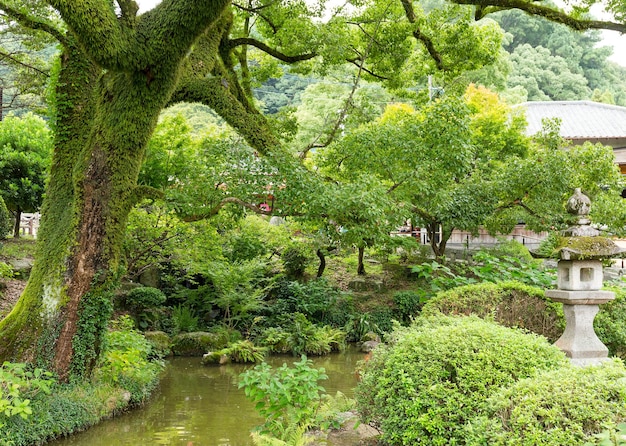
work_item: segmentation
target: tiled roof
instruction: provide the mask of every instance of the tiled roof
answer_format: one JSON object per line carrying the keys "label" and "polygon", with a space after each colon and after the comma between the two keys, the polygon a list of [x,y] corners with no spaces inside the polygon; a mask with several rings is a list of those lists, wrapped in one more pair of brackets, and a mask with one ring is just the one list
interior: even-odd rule
{"label": "tiled roof", "polygon": [[626,107],[617,106],[589,101],[549,101],[537,102],[527,102],[519,105],[526,108],[526,118],[528,123],[527,134],[531,135],[537,133],[542,127],[542,118],[561,118],[561,136],[567,139],[610,138],[626,138]]}

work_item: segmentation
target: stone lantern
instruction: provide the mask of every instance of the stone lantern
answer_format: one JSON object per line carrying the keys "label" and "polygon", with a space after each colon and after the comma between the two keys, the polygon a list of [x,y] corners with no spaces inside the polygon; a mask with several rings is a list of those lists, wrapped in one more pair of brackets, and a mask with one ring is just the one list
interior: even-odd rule
{"label": "stone lantern", "polygon": [[557,290],[548,290],[545,294],[554,301],[562,303],[566,321],[566,329],[555,345],[565,352],[574,365],[585,366],[599,363],[608,358],[608,349],[599,339],[595,333],[593,326],[594,319],[599,310],[599,305],[614,299],[614,293],[601,290],[603,281],[602,260],[622,255],[622,251],[613,241],[600,235],[599,231],[591,226],[588,217],[590,206],[590,199],[577,188],[574,194],[568,201],[567,206],[568,212],[578,217],[576,225],[563,232],[560,245],[557,250],[558,260],[558,271]]}

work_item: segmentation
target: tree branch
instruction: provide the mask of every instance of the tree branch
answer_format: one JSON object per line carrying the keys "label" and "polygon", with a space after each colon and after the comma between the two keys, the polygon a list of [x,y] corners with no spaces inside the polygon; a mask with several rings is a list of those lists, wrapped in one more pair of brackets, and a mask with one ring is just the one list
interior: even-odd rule
{"label": "tree branch", "polygon": [[287,63],[295,63],[300,61],[309,60],[315,57],[318,54],[312,53],[290,56],[289,56],[253,38],[244,37],[231,40],[229,40],[228,45],[230,49],[238,47],[238,46],[247,45],[253,46],[277,59]]}
{"label": "tree branch", "polygon": [[194,222],[204,220],[212,217],[216,215],[225,205],[230,204],[236,204],[251,210],[255,213],[268,216],[273,214],[271,210],[267,211],[262,209],[258,206],[254,204],[247,202],[236,197],[227,197],[222,200],[216,205],[212,208],[202,213],[188,216],[181,219],[185,222]]}
{"label": "tree branch", "polygon": [[0,1],[0,9],[4,11],[9,16],[21,25],[29,29],[42,31],[47,33],[59,41],[61,44],[66,45],[67,41],[64,33],[58,29],[51,23],[43,19],[27,15],[17,9],[10,6],[4,1]]}
{"label": "tree branch", "polygon": [[0,59],[7,59],[16,64],[28,69],[36,72],[46,77],[49,77],[49,73],[46,72],[34,66],[25,63],[21,61],[14,56],[8,53],[5,53],[0,50]]}
{"label": "tree branch", "polygon": [[[626,33],[626,25],[621,23],[605,21],[578,19],[572,17],[566,13],[538,3],[524,0],[452,0],[454,3],[462,5],[475,5],[483,8],[491,6],[496,8],[513,9],[519,9],[529,14],[543,17],[551,21],[563,24],[575,30],[602,29],[613,30],[622,33]],[[482,15],[486,15],[484,11]]]}
{"label": "tree branch", "polygon": [[[444,71],[446,69],[441,56],[434,46],[432,40],[423,34],[419,28],[415,28],[412,32],[415,39],[423,44],[431,57],[435,62],[437,69]],[[406,17],[411,24],[416,25],[417,20],[416,17],[411,0],[401,0],[402,4],[404,8]]]}

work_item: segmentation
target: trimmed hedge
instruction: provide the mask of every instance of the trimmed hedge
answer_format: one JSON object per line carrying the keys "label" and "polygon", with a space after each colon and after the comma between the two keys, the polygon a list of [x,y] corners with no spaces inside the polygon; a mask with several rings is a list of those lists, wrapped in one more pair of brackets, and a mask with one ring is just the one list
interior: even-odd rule
{"label": "trimmed hedge", "polygon": [[565,327],[565,321],[561,304],[555,303],[548,299],[542,289],[511,281],[496,283],[485,283],[463,286],[439,293],[424,305],[421,315],[430,316],[441,314],[452,315],[473,315],[483,318],[491,318],[502,326],[522,328],[544,336],[554,343],[561,335]]}
{"label": "trimmed hedge", "polygon": [[411,327],[400,329],[392,334],[393,344],[375,349],[372,358],[363,366],[362,379],[356,390],[358,410],[365,422],[377,424],[383,431],[382,439],[389,445],[465,445],[465,423],[488,409],[487,398],[504,386],[509,386],[519,379],[532,376],[539,371],[567,367],[569,362],[563,353],[542,337],[499,325],[474,317],[440,317],[418,319]]}

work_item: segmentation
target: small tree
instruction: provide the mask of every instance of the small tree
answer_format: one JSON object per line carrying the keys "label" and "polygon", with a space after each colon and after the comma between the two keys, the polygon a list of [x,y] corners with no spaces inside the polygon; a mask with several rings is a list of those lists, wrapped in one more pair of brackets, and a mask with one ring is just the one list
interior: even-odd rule
{"label": "small tree", "polygon": [[1,196],[0,197],[0,240],[5,239],[11,228],[11,220],[9,212]]}
{"label": "small tree", "polygon": [[8,209],[13,215],[15,219],[13,234],[15,238],[19,238],[20,222],[22,212],[34,212],[38,210],[42,202],[52,144],[51,135],[44,120],[32,114],[27,114],[22,118],[11,116],[0,122],[0,194],[4,200]]}

